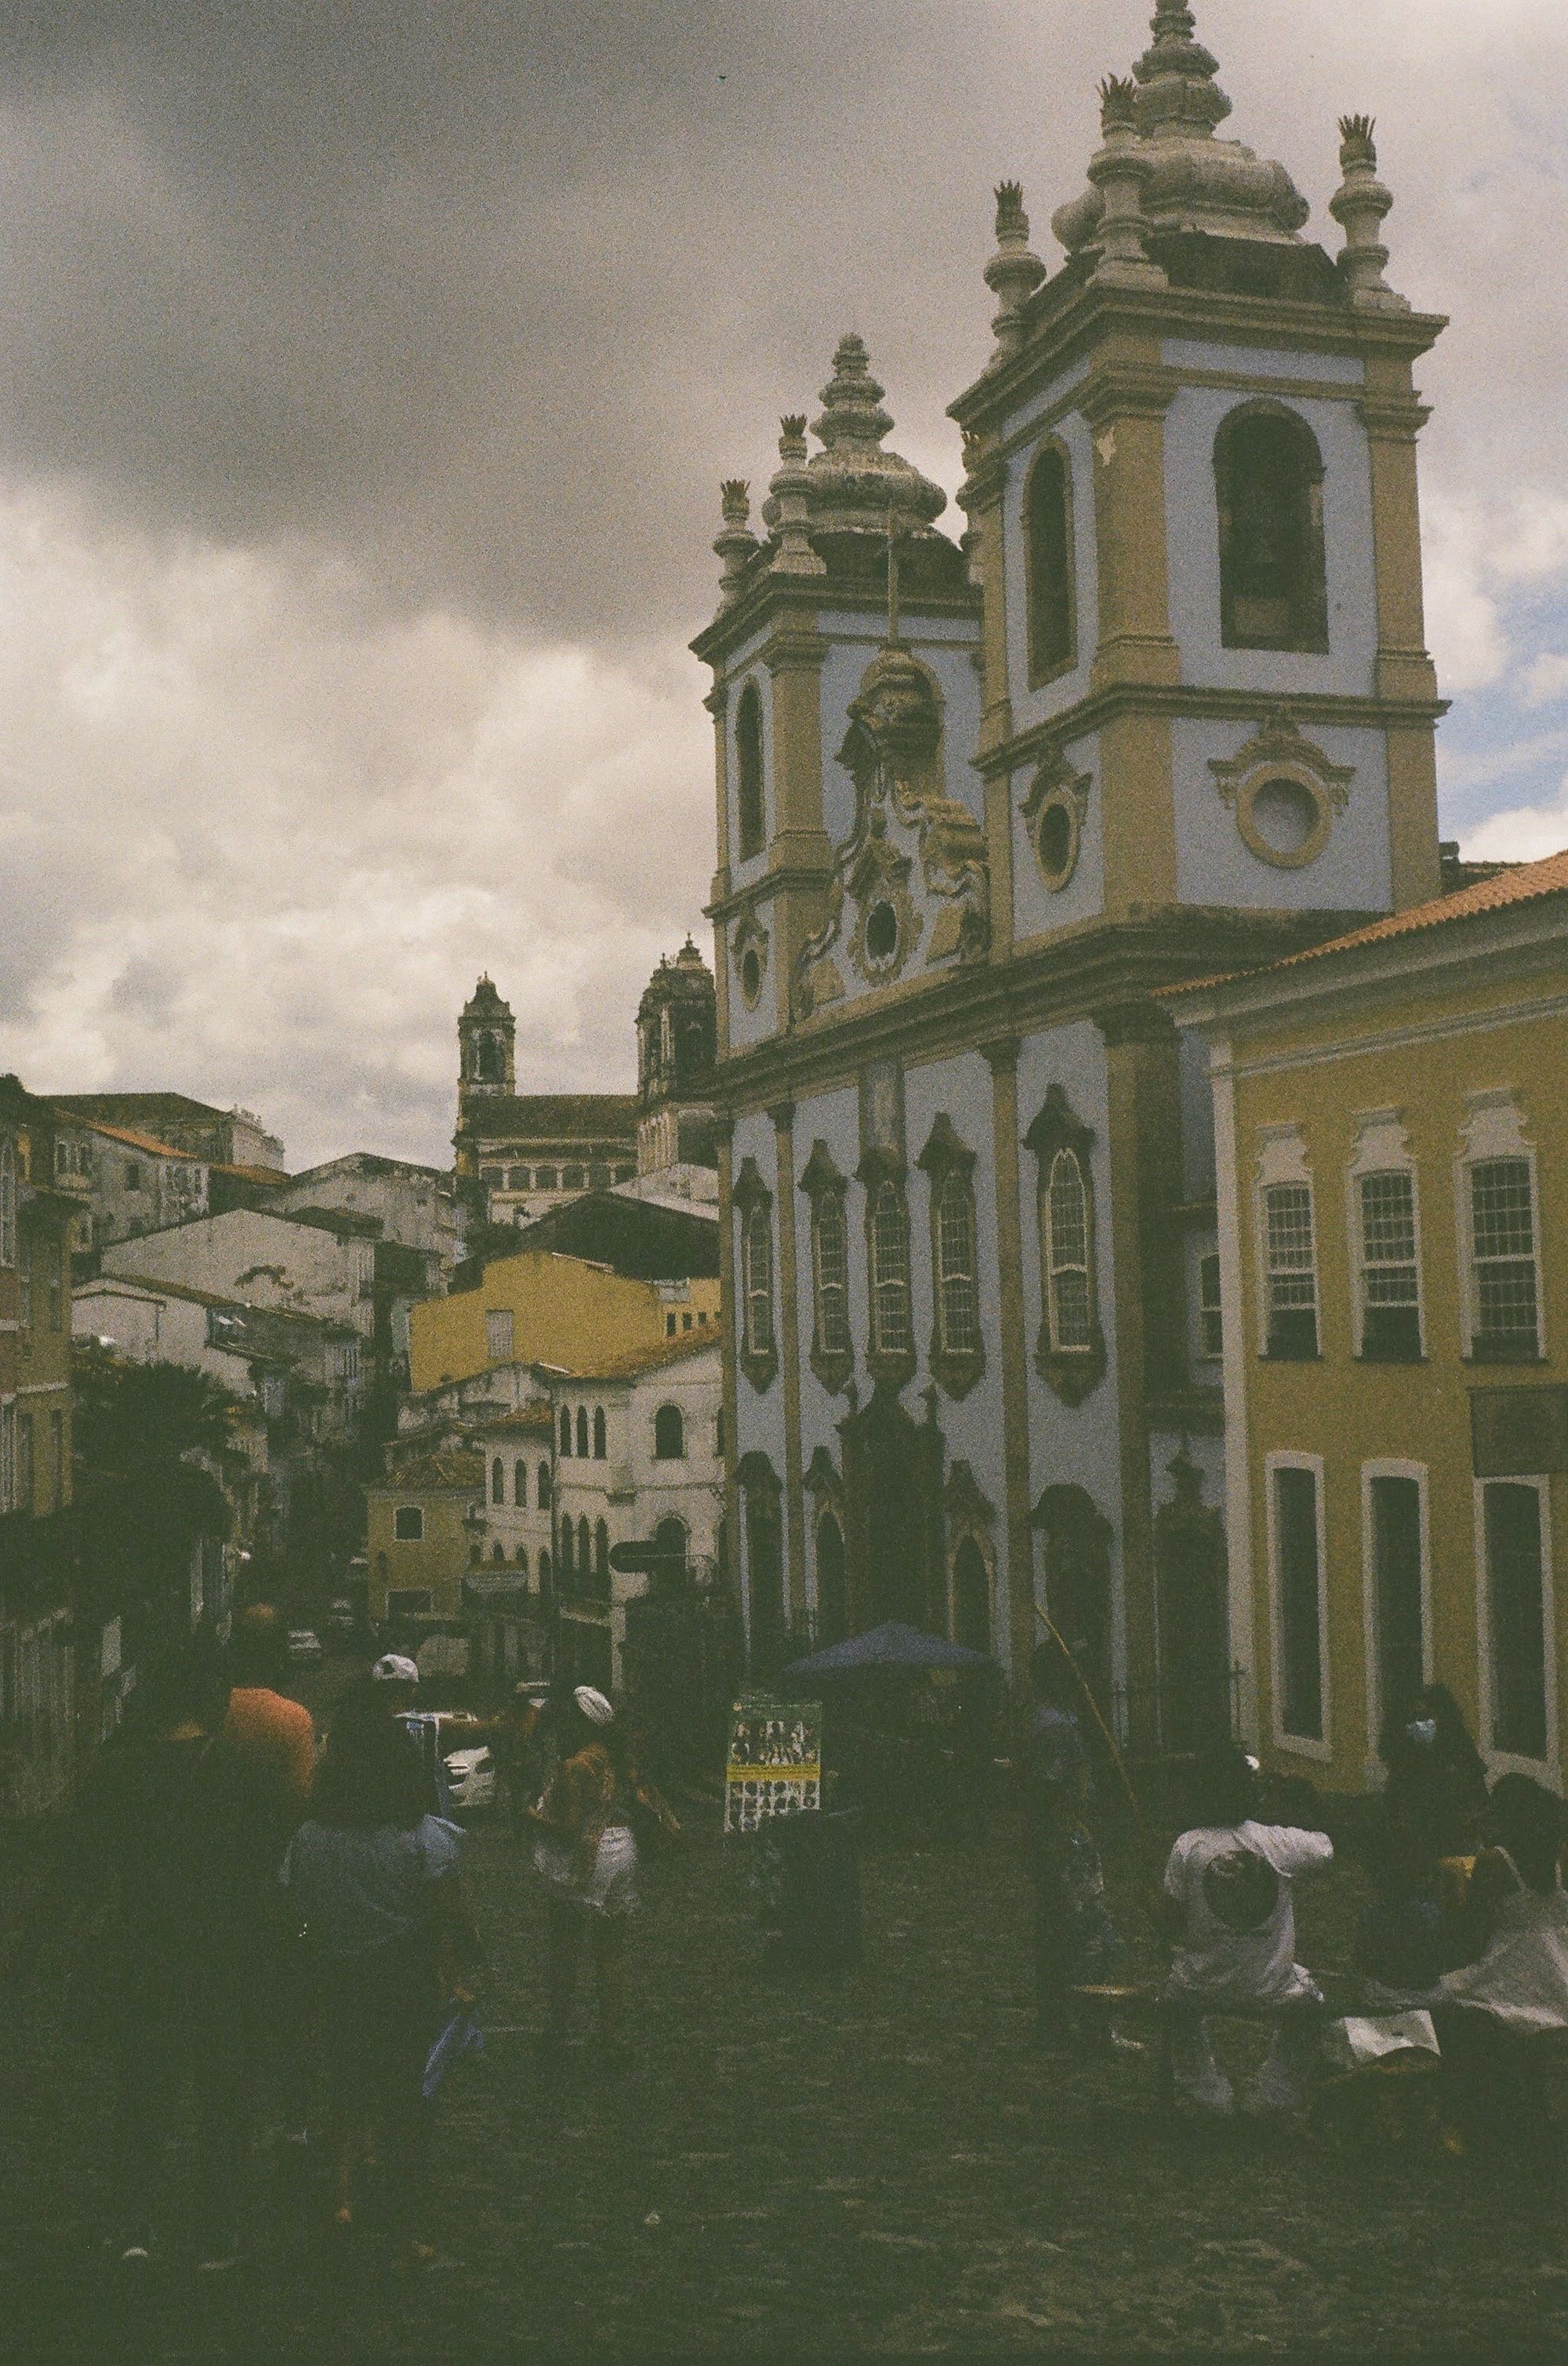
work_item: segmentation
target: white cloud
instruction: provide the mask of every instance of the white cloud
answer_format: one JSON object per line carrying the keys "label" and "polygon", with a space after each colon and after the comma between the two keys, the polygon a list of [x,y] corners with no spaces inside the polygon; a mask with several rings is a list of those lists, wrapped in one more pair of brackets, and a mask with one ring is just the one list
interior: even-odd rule
{"label": "white cloud", "polygon": [[1484,861],[1530,862],[1558,853],[1568,847],[1568,779],[1565,775],[1554,804],[1519,806],[1494,814],[1472,828],[1463,839],[1462,851],[1468,858]]}
{"label": "white cloud", "polygon": [[389,620],[369,613],[357,578],[289,550],[234,551],[102,532],[79,504],[13,488],[0,499],[0,896],[18,918],[1,976],[0,1060],[42,1089],[167,1085],[260,1108],[300,1160],[358,1143],[439,1156],[453,1123],[455,1011],[486,966],[518,1010],[520,1075],[527,1084],[627,1085],[636,997],[655,958],[694,925],[711,852],[711,744],[691,662],[672,650],[619,662],[431,612]]}
{"label": "white cloud", "polygon": [[1523,678],[1524,693],[1528,704],[1534,705],[1558,703],[1568,697],[1568,655],[1542,652],[1526,667]]}

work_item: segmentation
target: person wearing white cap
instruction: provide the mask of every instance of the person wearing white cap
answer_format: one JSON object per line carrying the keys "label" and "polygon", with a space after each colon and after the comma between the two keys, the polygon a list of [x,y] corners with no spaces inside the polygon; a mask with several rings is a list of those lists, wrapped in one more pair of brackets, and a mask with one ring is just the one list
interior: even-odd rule
{"label": "person wearing white cap", "polygon": [[436,1718],[420,1712],[415,1707],[420,1679],[416,1661],[394,1651],[382,1654],[372,1665],[369,1679],[377,1700],[401,1723],[423,1767],[428,1788],[428,1811],[443,1818],[451,1817],[452,1804]]}
{"label": "person wearing white cap", "polygon": [[624,1924],[635,1903],[637,1856],[632,1820],[640,1809],[676,1837],[680,1826],[655,1787],[638,1776],[623,1720],[610,1699],[594,1686],[580,1684],[573,1691],[559,1766],[533,1816],[542,1828],[534,1861],[549,1892],[548,2028],[546,2045],[554,2053],[568,2037],[585,1924],[593,1958],[599,2033],[607,2055],[622,2055],[625,1996]]}

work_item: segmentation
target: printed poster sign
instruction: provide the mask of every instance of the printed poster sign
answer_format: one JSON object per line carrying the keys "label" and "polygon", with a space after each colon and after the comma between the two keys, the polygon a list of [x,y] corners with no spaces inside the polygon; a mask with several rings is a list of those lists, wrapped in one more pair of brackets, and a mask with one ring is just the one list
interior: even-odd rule
{"label": "printed poster sign", "polygon": [[768,1818],[819,1809],[822,1804],[822,1704],[746,1695],[733,1708],[726,1774],[725,1832],[754,1831]]}

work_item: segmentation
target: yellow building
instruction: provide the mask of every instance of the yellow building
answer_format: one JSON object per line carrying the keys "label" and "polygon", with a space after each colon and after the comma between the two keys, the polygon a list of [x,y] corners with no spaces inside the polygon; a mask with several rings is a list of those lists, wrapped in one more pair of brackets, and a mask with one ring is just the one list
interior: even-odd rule
{"label": "yellow building", "polygon": [[1231,1644],[1241,1669],[1246,1719],[1267,1763],[1340,1792],[1363,1788],[1376,1770],[1379,1725],[1427,1680],[1455,1693],[1491,1767],[1560,1781],[1568,1623],[1555,1613],[1554,1537],[1568,1549],[1568,853],[1506,872],[1250,974],[1172,991],[1166,999],[1182,1024],[1208,1031],[1215,1100]]}
{"label": "yellow building", "polygon": [[425,1456],[366,1489],[369,1617],[377,1628],[389,1621],[460,1617],[464,1611],[464,1583],[472,1562],[472,1546],[484,1520],[485,1463],[477,1453],[453,1451]]}
{"label": "yellow building", "polygon": [[624,1277],[604,1265],[545,1251],[526,1251],[491,1262],[479,1287],[414,1304],[410,1315],[410,1386],[415,1394],[508,1363],[543,1364],[576,1371],[590,1360],[651,1346],[684,1327],[707,1328],[719,1321],[720,1284],[717,1279],[664,1283]]}

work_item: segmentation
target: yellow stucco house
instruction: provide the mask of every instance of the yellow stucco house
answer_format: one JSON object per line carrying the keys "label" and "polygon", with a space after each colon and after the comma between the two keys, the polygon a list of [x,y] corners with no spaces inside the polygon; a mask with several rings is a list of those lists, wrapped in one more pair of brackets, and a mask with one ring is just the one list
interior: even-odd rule
{"label": "yellow stucco house", "polygon": [[1341,1792],[1375,1778],[1379,1726],[1425,1680],[1454,1692],[1494,1772],[1515,1768],[1557,1784],[1562,1771],[1561,1703],[1568,1696],[1568,1617],[1555,1608],[1555,1560],[1568,1555],[1568,852],[1491,877],[1252,973],[1170,991],[1167,1007],[1209,1037],[1215,1113],[1231,1648],[1243,1671],[1244,1721],[1267,1763]]}
{"label": "yellow stucco house", "polygon": [[475,1452],[449,1451],[424,1456],[366,1488],[369,1617],[378,1629],[387,1621],[460,1617],[464,1610],[464,1584],[472,1562],[472,1545],[483,1519],[486,1476],[484,1459]]}
{"label": "yellow stucco house", "polygon": [[492,1261],[479,1287],[417,1303],[410,1313],[410,1387],[415,1394],[505,1364],[522,1363],[581,1370],[586,1361],[651,1346],[689,1328],[711,1328],[719,1323],[720,1286],[718,1279],[661,1282],[628,1278],[599,1263],[537,1249]]}

